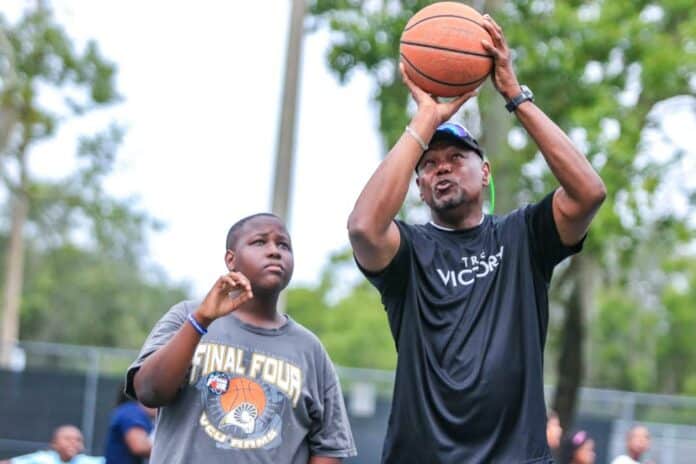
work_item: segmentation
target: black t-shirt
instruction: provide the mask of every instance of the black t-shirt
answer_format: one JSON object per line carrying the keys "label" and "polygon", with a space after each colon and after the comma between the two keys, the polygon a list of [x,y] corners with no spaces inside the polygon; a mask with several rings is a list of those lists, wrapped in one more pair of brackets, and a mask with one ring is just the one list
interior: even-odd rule
{"label": "black t-shirt", "polygon": [[555,265],[582,248],[582,242],[571,248],[561,243],[552,214],[552,197],[551,193],[539,203],[519,209],[505,216],[485,216],[481,225],[468,230],[446,231],[429,224],[412,226],[397,221],[401,236],[400,248],[391,263],[377,275],[363,271],[380,292],[398,352],[398,359],[392,407],[382,460],[386,464],[552,463],[545,435],[546,416],[543,389],[543,354],[548,322],[548,285]]}

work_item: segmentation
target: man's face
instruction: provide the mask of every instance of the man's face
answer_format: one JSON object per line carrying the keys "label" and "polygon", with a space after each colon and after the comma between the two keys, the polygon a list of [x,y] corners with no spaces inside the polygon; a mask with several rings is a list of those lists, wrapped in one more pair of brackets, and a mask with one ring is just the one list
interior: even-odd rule
{"label": "man's face", "polygon": [[463,204],[479,200],[484,186],[488,185],[489,166],[475,151],[450,144],[440,142],[425,152],[417,167],[418,176],[416,181],[420,191],[421,199],[432,209],[438,212],[442,212],[456,208]]}
{"label": "man's face", "polygon": [[637,427],[632,431],[628,441],[628,447],[630,452],[635,455],[640,456],[649,450],[650,446],[650,435],[648,430],[644,427]]}
{"label": "man's face", "polygon": [[226,259],[229,268],[242,273],[249,279],[253,291],[279,291],[286,287],[290,280],[294,267],[294,262],[290,237],[284,226],[277,218],[270,216],[260,216],[251,219],[242,226],[237,239],[234,250],[228,251]]}
{"label": "man's face", "polygon": [[52,442],[52,447],[59,455],[62,461],[68,462],[74,457],[83,451],[84,447],[83,437],[79,429],[71,426],[62,426],[55,433]]}

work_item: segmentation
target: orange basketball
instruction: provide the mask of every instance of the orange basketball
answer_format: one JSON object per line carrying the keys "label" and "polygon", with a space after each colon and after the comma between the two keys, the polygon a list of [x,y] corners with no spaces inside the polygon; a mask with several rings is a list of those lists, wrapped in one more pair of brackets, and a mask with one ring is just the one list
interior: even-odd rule
{"label": "orange basketball", "polygon": [[257,383],[249,379],[241,377],[238,377],[231,380],[227,391],[220,397],[222,409],[229,412],[244,403],[255,406],[259,417],[265,408],[266,402],[265,394],[262,387]]}
{"label": "orange basketball", "polygon": [[400,55],[409,78],[422,89],[436,96],[449,97],[460,95],[476,88],[483,82],[492,70],[493,58],[481,45],[483,38],[492,44],[492,39],[482,25],[483,16],[470,6],[455,2],[438,2],[423,8],[410,19],[403,32],[400,41]]}

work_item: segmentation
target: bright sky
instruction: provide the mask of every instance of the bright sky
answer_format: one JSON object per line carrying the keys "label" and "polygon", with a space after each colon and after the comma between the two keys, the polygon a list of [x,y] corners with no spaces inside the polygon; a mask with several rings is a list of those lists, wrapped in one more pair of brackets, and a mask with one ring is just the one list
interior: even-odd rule
{"label": "bright sky", "polygon": [[[231,223],[246,215],[269,210],[290,9],[290,0],[256,2],[190,1],[142,1],[96,2],[88,0],[57,0],[52,2],[59,21],[79,44],[90,37],[97,41],[104,55],[118,64],[118,87],[126,101],[113,108],[62,128],[56,140],[40,146],[32,153],[32,168],[43,175],[55,175],[70,169],[76,135],[107,126],[111,119],[127,125],[127,134],[121,148],[117,172],[108,181],[109,190],[120,196],[137,195],[141,207],[166,224],[166,229],[149,237],[152,257],[172,278],[190,280],[197,295],[203,295],[223,271],[224,238]],[[369,104],[372,87],[366,76],[356,75],[347,86],[340,86],[326,65],[327,32],[305,35],[297,125],[296,153],[290,224],[296,263],[293,283],[314,283],[330,252],[347,245],[346,220],[359,191],[378,162],[382,151],[376,128],[376,115]],[[7,0],[1,11],[15,19],[27,0]]]}
{"label": "bright sky", "polygon": [[[79,45],[91,38],[97,41],[104,55],[118,64],[117,86],[126,101],[110,109],[63,126],[57,138],[36,148],[32,154],[32,169],[45,176],[56,176],[71,170],[76,136],[103,129],[112,119],[127,126],[127,135],[119,153],[118,171],[108,180],[108,188],[118,196],[138,196],[140,206],[165,223],[166,229],[150,236],[151,258],[174,278],[192,282],[195,293],[202,296],[223,271],[224,238],[230,225],[242,216],[270,209],[270,203],[290,5],[290,0],[246,1],[142,1],[96,2],[88,0],[53,0],[57,18]],[[340,86],[325,64],[329,33],[322,31],[305,36],[298,113],[294,180],[290,224],[296,258],[294,284],[315,282],[330,253],[347,245],[346,220],[359,191],[379,161],[382,151],[377,132],[377,116],[370,102],[372,87],[365,74],[355,74],[347,86]],[[674,144],[694,154],[692,135],[696,122],[688,108],[694,100],[682,99],[661,110],[664,126]],[[688,156],[674,169],[680,185],[693,186],[696,158]],[[1,11],[14,19],[31,0],[5,0]],[[677,202],[669,190],[661,203],[685,213],[688,205]]]}

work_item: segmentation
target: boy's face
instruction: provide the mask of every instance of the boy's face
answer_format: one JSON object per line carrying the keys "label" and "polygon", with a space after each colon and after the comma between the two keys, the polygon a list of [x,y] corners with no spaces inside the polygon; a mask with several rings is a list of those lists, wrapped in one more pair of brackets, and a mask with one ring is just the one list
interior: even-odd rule
{"label": "boy's face", "polygon": [[235,249],[228,251],[226,258],[228,268],[243,274],[248,278],[254,292],[260,291],[279,291],[286,287],[290,280],[294,267],[294,262],[290,237],[283,223],[277,218],[270,216],[261,216],[251,219],[242,226],[235,244]]}

